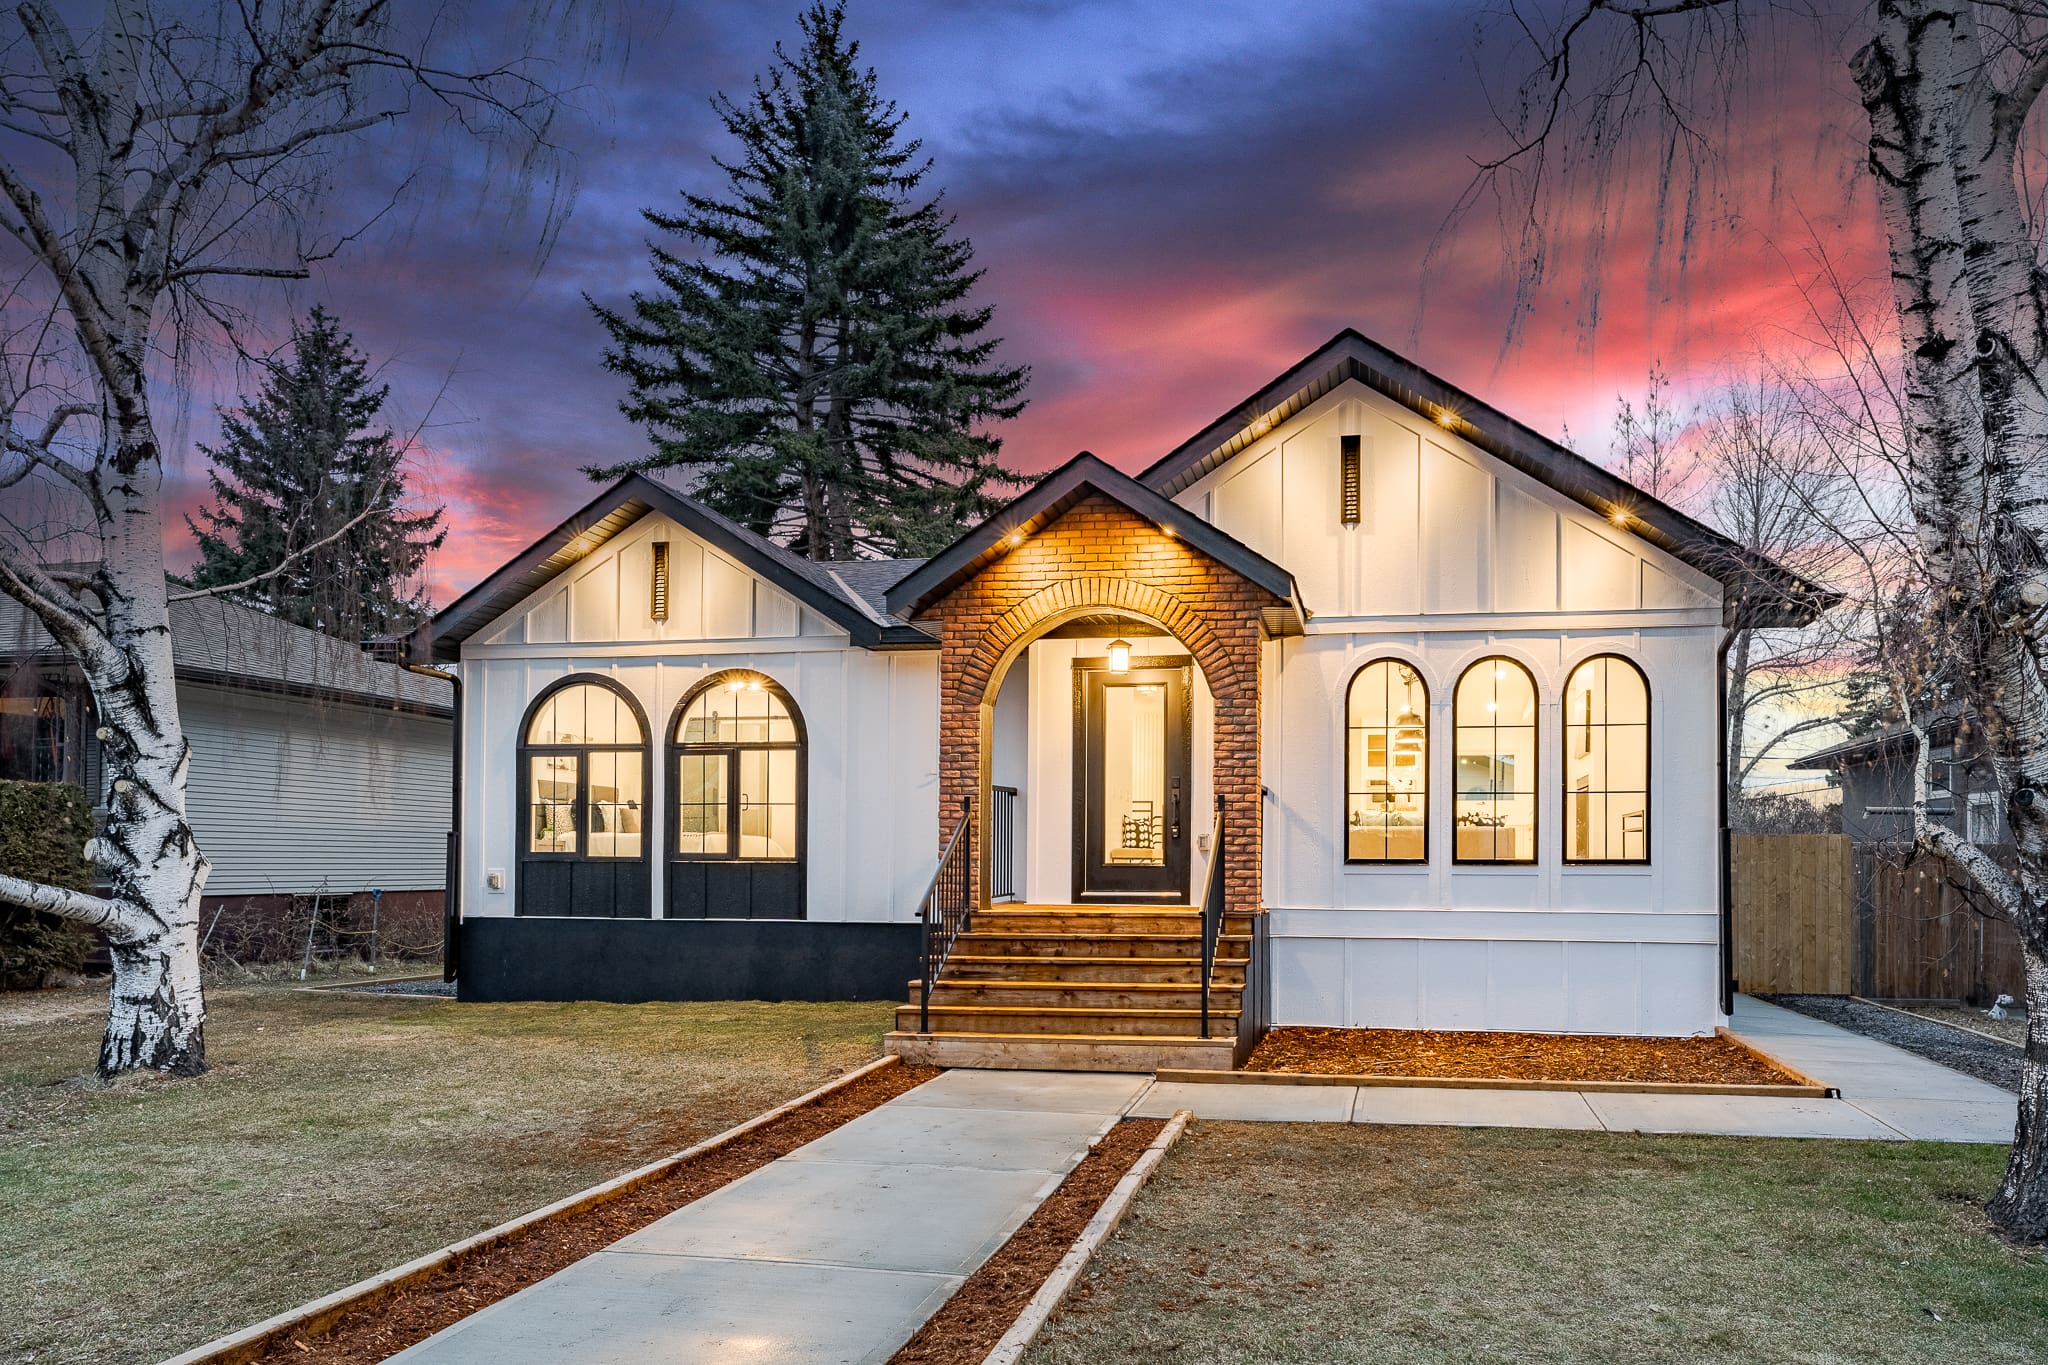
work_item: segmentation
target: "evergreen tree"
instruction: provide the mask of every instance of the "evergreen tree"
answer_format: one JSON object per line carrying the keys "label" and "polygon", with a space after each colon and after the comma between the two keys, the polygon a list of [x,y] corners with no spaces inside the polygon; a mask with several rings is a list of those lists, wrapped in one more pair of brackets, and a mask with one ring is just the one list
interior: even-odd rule
{"label": "evergreen tree", "polygon": [[428,554],[444,542],[443,510],[407,511],[403,453],[389,429],[371,430],[388,394],[388,386],[373,386],[367,362],[333,316],[316,305],[305,324],[293,326],[291,360],[273,364],[259,394],[223,417],[224,440],[219,447],[202,447],[214,467],[209,472],[213,503],[187,522],[198,540],[201,558],[192,580],[199,586],[232,585],[278,570],[238,594],[242,599],[284,619],[354,642],[405,632],[429,614],[424,588],[415,581]]}
{"label": "evergreen tree", "polygon": [[724,198],[685,192],[682,212],[643,215],[675,244],[650,244],[658,291],[634,294],[622,312],[590,303],[612,340],[603,363],[631,384],[622,411],[646,427],[654,450],[642,460],[585,471],[604,479],[632,469],[683,467],[697,472],[696,491],[712,506],[763,534],[778,534],[815,560],[850,558],[861,548],[903,555],[929,554],[1000,505],[999,486],[1013,478],[1000,464],[1001,441],[987,427],[1020,411],[1027,369],[997,364],[990,309],[967,301],[982,273],[971,268],[972,249],[938,199],[919,196],[931,166],[916,141],[899,140],[905,117],[877,94],[875,73],[857,67],[858,46],[843,37],[844,5],[819,3],[799,18],[804,45],[793,58],[777,43],[774,67],[742,103],[720,95],[712,103],[740,154],[716,163],[727,179]]}

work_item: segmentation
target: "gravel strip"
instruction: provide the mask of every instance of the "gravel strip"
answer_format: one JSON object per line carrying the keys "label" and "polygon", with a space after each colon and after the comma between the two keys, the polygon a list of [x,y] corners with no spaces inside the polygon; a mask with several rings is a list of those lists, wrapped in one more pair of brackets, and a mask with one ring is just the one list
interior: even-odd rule
{"label": "gravel strip", "polygon": [[1761,999],[1899,1048],[2017,1094],[2020,1082],[2021,1056],[2020,1049],[1919,1016],[1912,1016],[1839,997],[1807,995],[1764,995]]}
{"label": "gravel strip", "polygon": [[456,984],[435,979],[377,984],[368,983],[339,989],[347,993],[360,993],[454,999],[456,994]]}

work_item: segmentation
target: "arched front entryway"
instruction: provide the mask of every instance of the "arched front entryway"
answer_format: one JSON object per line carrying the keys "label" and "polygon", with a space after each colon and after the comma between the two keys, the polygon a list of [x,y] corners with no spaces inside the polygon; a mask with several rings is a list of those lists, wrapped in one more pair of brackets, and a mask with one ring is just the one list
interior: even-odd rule
{"label": "arched front entryway", "polygon": [[[1075,623],[1098,618],[1112,634],[1119,618],[1151,623],[1175,642],[1204,680],[1213,702],[1213,737],[1206,760],[1209,788],[1220,801],[1224,821],[1222,876],[1227,907],[1236,914],[1258,910],[1262,827],[1260,760],[1260,658],[1267,613],[1281,604],[1275,594],[1110,497],[1098,493],[1078,499],[1051,522],[925,604],[918,618],[941,636],[941,803],[945,838],[967,798],[977,813],[990,809],[995,710],[1005,677],[1031,644]],[[976,886],[979,903],[989,903],[991,842],[977,816]],[[1206,832],[1212,812],[1194,810],[1191,796],[1184,817],[1185,838],[1191,843]]]}

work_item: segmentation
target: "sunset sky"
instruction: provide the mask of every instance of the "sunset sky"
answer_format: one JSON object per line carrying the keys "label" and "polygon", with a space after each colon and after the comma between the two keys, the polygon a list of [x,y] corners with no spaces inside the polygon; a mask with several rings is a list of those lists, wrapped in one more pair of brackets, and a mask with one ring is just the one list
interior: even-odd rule
{"label": "sunset sky", "polygon": [[[1142,466],[1344,326],[1357,327],[1544,431],[1604,460],[1617,393],[1638,394],[1653,356],[1696,398],[1742,356],[1778,342],[1803,321],[1795,280],[1815,235],[1852,277],[1880,278],[1871,212],[1850,190],[1855,109],[1834,54],[1808,50],[1793,99],[1732,139],[1682,293],[1644,278],[1649,216],[1634,212],[1601,248],[1607,276],[1596,325],[1565,269],[1515,347],[1502,354],[1508,307],[1498,236],[1482,213],[1425,276],[1424,258],[1479,156],[1498,147],[1478,71],[1506,54],[1505,45],[1474,54],[1475,5],[1280,1],[1209,7],[1157,0],[1011,0],[971,5],[855,0],[848,26],[935,163],[933,178],[975,246],[1007,359],[1033,367],[1029,409],[1004,430],[1011,464],[1039,472],[1086,448],[1129,470]],[[589,95],[566,137],[580,189],[568,224],[541,267],[476,183],[469,149],[446,143],[403,214],[288,298],[273,294],[278,317],[318,300],[336,310],[395,390],[388,418],[403,431],[423,422],[418,492],[449,507],[451,536],[432,569],[433,596],[444,603],[591,495],[579,465],[630,458],[646,439],[616,411],[622,386],[598,366],[604,338],[581,295],[616,303],[650,280],[641,210],[720,183],[710,157],[727,148],[707,102],[715,91],[739,92],[794,30],[797,2],[681,5],[665,19],[634,20],[626,64]],[[171,447],[181,508],[197,500],[212,404],[233,394],[202,390]],[[1640,210],[1652,187],[1624,188]]]}

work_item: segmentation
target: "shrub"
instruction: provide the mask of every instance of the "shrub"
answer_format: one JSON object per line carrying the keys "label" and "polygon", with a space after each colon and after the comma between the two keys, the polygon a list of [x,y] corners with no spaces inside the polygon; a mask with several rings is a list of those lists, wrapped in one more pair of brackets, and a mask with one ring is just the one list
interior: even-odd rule
{"label": "shrub", "polygon": [[[93,886],[93,871],[83,852],[93,829],[92,809],[82,789],[66,784],[0,781],[0,872],[45,883],[86,890]],[[93,937],[84,927],[63,918],[0,906],[0,988],[34,988],[52,973],[79,971],[93,948]]]}

